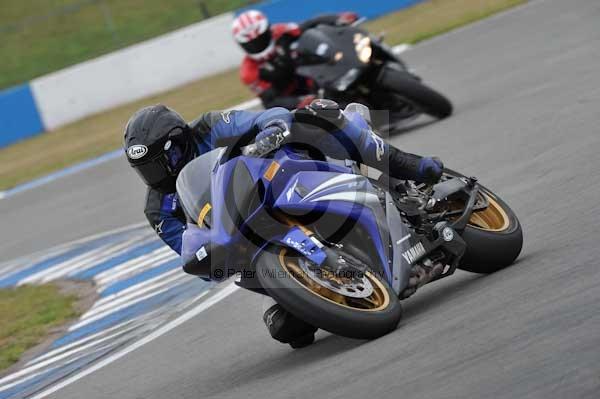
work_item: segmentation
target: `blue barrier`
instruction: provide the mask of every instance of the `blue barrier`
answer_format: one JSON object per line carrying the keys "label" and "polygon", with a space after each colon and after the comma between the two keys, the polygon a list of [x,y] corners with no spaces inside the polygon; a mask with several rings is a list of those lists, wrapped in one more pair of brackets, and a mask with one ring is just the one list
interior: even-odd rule
{"label": "blue barrier", "polygon": [[357,13],[362,17],[370,19],[378,17],[390,12],[405,8],[424,1],[425,0],[373,0],[369,1],[363,0],[309,0],[305,1],[291,0],[271,0],[242,9],[235,12],[238,14],[248,9],[256,9],[261,11],[266,14],[272,23],[284,22],[288,22],[292,21],[297,22],[305,20],[320,14],[329,13],[336,13],[346,11],[352,11]]}
{"label": "blue barrier", "polygon": [[0,91],[0,148],[33,135],[43,132],[44,128],[29,84],[25,84]]}

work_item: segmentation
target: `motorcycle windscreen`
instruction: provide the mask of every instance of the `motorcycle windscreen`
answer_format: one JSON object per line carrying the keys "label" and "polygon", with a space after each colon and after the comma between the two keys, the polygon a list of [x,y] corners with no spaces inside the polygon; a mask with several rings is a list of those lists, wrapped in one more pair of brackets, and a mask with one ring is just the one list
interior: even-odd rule
{"label": "motorcycle windscreen", "polygon": [[314,79],[319,87],[328,88],[350,71],[355,70],[355,79],[360,75],[360,71],[367,65],[357,58],[355,39],[358,35],[366,35],[362,30],[352,27],[336,27],[325,25],[320,25],[315,28],[310,29],[303,33],[298,41],[296,50],[299,55],[299,65],[297,69],[298,74]]}
{"label": "motorcycle windscreen", "polygon": [[196,158],[185,166],[179,174],[176,184],[177,193],[187,219],[192,222],[201,226],[210,227],[212,223],[210,208],[212,208],[211,179],[212,173],[224,150],[220,148],[204,154]]}

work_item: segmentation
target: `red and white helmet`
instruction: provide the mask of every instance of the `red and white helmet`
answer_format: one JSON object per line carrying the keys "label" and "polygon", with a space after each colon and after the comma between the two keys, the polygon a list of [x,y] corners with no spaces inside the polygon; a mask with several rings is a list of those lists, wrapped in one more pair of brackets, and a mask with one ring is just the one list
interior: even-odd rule
{"label": "red and white helmet", "polygon": [[239,15],[233,22],[232,27],[232,33],[236,41],[252,59],[263,59],[268,57],[274,50],[274,42],[272,38],[269,22],[267,18],[262,12],[255,10],[249,10]]}

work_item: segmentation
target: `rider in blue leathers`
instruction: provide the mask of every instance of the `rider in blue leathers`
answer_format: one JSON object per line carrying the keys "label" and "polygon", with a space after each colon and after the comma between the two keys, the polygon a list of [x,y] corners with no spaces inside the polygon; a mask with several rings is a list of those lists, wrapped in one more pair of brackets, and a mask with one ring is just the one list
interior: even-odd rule
{"label": "rider in blue leathers", "polygon": [[[322,129],[320,135],[314,138],[323,153],[334,158],[350,158],[388,173],[392,177],[422,181],[437,181],[441,175],[443,166],[439,160],[405,153],[388,144],[370,130],[364,119],[358,114],[342,114],[336,103],[326,100],[317,100],[305,109],[296,113],[294,123],[291,113],[283,108],[274,108],[260,112],[237,111],[209,112],[188,124],[180,115],[162,104],[143,108],[131,117],[125,129],[124,147],[129,163],[148,186],[148,191],[145,212],[149,222],[163,241],[183,257],[185,272],[206,277],[205,269],[210,266],[210,256],[206,258],[204,265],[194,260],[196,252],[210,233],[190,224],[191,231],[187,231],[186,218],[176,193],[175,184],[177,175],[186,164],[198,156],[219,147],[243,146],[255,141],[258,145],[268,145],[270,137],[289,128],[298,121],[313,123],[316,115],[317,123],[325,121],[325,129],[330,134],[323,136]],[[315,328],[296,318],[272,301],[266,308],[263,318],[272,336],[281,342],[288,343],[293,347],[301,347],[313,343]],[[184,231],[187,238],[182,242]]]}
{"label": "rider in blue leathers", "polygon": [[[177,253],[181,254],[182,234],[185,229],[185,218],[175,191],[175,180],[179,171],[192,159],[215,148],[244,139],[245,134],[250,139],[265,128],[271,120],[282,120],[289,121],[291,116],[288,111],[282,108],[275,108],[262,112],[228,111],[207,113],[188,124],[179,114],[162,105],[142,108],[132,116],[127,126],[125,134],[125,144],[126,150],[136,146],[145,146],[149,151],[141,157],[132,159],[128,152],[128,160],[148,186],[145,210],[145,214],[150,224],[162,240]],[[165,152],[164,147],[168,141],[170,148]]]}

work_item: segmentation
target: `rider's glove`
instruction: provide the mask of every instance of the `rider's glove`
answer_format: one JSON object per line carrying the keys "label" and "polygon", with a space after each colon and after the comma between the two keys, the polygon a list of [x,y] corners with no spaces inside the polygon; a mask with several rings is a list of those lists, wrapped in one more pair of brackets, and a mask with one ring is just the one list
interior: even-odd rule
{"label": "rider's glove", "polygon": [[255,142],[258,153],[262,155],[279,148],[285,137],[284,133],[288,131],[287,123],[281,119],[276,119],[267,123],[264,129],[256,135]]}
{"label": "rider's glove", "polygon": [[283,57],[275,57],[267,62],[263,62],[259,67],[259,78],[268,82],[274,83],[278,83],[287,81],[294,73],[294,67],[292,63]]}
{"label": "rider's glove", "polygon": [[257,136],[257,137],[262,134],[268,129],[273,129],[270,131],[274,132],[276,131],[282,133],[289,130],[289,127],[286,121],[282,119],[274,119],[265,124],[263,131],[260,132]]}
{"label": "rider's glove", "polygon": [[443,173],[444,166],[442,162],[439,158],[435,157],[425,157],[420,160],[418,167],[418,173],[422,181],[431,184],[437,183],[440,179]]}

